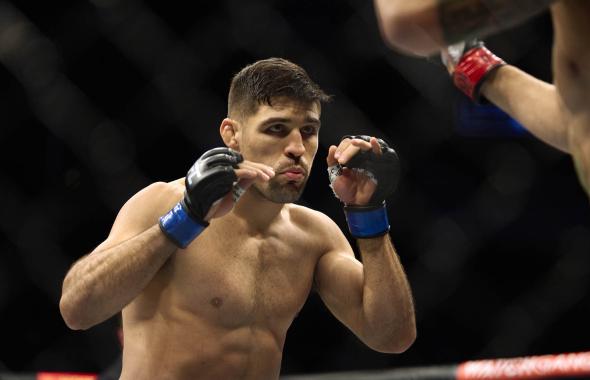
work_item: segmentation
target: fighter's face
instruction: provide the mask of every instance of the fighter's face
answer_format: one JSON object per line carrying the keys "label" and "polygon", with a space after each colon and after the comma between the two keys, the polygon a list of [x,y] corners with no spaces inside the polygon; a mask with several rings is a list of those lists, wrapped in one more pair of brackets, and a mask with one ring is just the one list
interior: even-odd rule
{"label": "fighter's face", "polygon": [[256,113],[244,120],[241,130],[240,150],[246,160],[263,163],[272,167],[277,175],[268,182],[254,184],[252,189],[265,198],[275,203],[288,203],[296,201],[304,190],[318,146],[318,136],[320,125],[320,103],[303,104],[284,99],[273,99],[272,106],[260,105]]}

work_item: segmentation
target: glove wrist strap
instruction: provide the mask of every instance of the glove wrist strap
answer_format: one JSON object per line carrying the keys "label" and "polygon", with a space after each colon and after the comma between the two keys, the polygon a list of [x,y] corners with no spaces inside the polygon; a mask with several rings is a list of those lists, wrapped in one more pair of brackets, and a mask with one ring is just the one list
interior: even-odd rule
{"label": "glove wrist strap", "polygon": [[166,214],[159,218],[159,225],[162,232],[180,248],[186,248],[209,224],[205,222],[200,223],[191,217],[183,203],[179,202]]}
{"label": "glove wrist strap", "polygon": [[480,102],[480,89],[486,78],[496,69],[506,64],[503,60],[495,55],[484,46],[480,46],[467,51],[460,60],[455,69],[453,76],[453,81],[456,86],[469,97],[476,102]]}
{"label": "glove wrist strap", "polygon": [[385,202],[376,206],[345,206],[344,211],[351,235],[356,238],[369,238],[381,236],[387,234],[390,229]]}

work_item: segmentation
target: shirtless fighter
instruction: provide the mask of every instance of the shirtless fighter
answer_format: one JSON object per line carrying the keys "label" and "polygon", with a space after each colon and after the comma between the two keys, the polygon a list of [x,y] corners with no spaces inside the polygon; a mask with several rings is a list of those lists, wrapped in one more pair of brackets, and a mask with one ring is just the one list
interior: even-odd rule
{"label": "shirtless fighter", "polygon": [[229,92],[228,115],[220,124],[220,134],[226,146],[203,153],[184,178],[168,183],[156,182],[137,193],[121,209],[106,240],[92,252],[75,263],[64,280],[60,309],[66,324],[73,329],[87,329],[122,311],[124,338],[122,380],[153,379],[278,379],[286,332],[313,288],[317,290],[330,311],[372,349],[397,354],[407,349],[415,340],[415,319],[410,289],[397,255],[389,239],[385,199],[393,191],[399,172],[396,153],[381,140],[364,136],[345,136],[338,146],[330,146],[328,157],[332,190],[344,204],[351,234],[356,238],[363,262],[359,262],[342,232],[330,218],[314,210],[293,204],[303,191],[318,145],[321,105],[328,98],[298,65],[275,57],[246,66],[233,79]]}
{"label": "shirtless fighter", "polygon": [[[438,52],[442,49],[455,83],[462,91],[476,101],[483,96],[513,117],[537,137],[555,147],[571,154],[581,183],[587,194],[590,194],[590,51],[587,46],[590,41],[590,0],[412,0],[374,0],[384,38],[395,48],[417,55],[428,55]],[[545,83],[510,65],[494,55],[480,43],[447,49],[447,45],[478,36],[482,37],[494,31],[513,25],[550,6],[554,29],[553,64],[554,84]]]}

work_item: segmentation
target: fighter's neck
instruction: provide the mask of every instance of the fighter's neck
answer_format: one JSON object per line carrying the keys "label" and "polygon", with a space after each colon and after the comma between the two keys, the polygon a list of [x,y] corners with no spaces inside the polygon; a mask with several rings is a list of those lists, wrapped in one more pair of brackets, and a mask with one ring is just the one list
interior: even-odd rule
{"label": "fighter's neck", "polygon": [[232,211],[232,216],[243,221],[247,227],[247,229],[253,233],[262,233],[268,230],[271,225],[281,218],[281,211],[285,208],[286,204],[275,203],[256,195],[251,191],[247,191],[239,200]]}

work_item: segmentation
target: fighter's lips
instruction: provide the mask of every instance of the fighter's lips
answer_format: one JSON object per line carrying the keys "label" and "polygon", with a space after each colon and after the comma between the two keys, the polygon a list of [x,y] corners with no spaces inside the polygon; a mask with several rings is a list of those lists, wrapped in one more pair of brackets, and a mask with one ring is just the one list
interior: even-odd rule
{"label": "fighter's lips", "polygon": [[296,168],[292,168],[284,171],[280,173],[287,177],[290,180],[302,180],[305,176],[305,172],[301,169]]}

